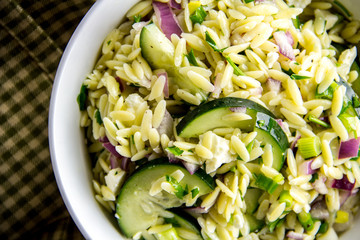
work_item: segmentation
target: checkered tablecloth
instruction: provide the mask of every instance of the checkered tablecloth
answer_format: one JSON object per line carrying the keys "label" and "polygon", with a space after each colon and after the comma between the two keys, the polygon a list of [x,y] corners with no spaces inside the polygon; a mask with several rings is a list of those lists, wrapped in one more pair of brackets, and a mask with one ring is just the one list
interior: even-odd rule
{"label": "checkered tablecloth", "polygon": [[73,31],[95,0],[43,0],[39,1],[23,0],[0,0],[0,164],[0,239],[82,239],[81,235],[72,221],[63,203],[57,187],[52,169],[48,145],[48,132],[47,128],[50,94],[57,66],[63,51]]}

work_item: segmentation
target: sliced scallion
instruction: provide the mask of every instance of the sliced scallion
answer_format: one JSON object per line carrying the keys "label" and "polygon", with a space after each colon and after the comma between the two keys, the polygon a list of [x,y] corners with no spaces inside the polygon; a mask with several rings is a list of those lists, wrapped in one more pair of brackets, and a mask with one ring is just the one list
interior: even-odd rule
{"label": "sliced scallion", "polygon": [[311,216],[311,214],[304,211],[303,211],[301,212],[297,215],[297,216],[300,223],[304,228],[307,232],[308,231],[312,230],[314,226],[314,222]]}
{"label": "sliced scallion", "polygon": [[318,136],[313,136],[315,137],[308,137],[300,138],[297,143],[299,152],[305,158],[303,159],[308,159],[312,157],[318,156],[321,152],[320,140]]}
{"label": "sliced scallion", "polygon": [[284,202],[286,203],[286,207],[290,207],[292,205],[293,201],[293,199],[289,192],[290,191],[285,190],[281,192],[279,197],[279,201],[280,203]]}
{"label": "sliced scallion", "polygon": [[254,174],[255,181],[255,185],[259,188],[264,190],[271,194],[277,189],[278,185],[276,182],[262,174]]}
{"label": "sliced scallion", "polygon": [[201,24],[204,20],[207,15],[207,13],[202,6],[199,6],[190,17],[190,19],[193,23],[194,24],[198,23]]}
{"label": "sliced scallion", "polygon": [[227,48],[219,49],[217,46],[215,42],[210,35],[208,31],[206,31],[205,34],[205,39],[206,41],[214,51],[216,51],[221,53]]}
{"label": "sliced scallion", "polygon": [[331,127],[330,126],[330,124],[326,123],[326,122],[319,119],[312,115],[309,115],[308,117],[308,121],[309,121],[324,127],[327,128]]}

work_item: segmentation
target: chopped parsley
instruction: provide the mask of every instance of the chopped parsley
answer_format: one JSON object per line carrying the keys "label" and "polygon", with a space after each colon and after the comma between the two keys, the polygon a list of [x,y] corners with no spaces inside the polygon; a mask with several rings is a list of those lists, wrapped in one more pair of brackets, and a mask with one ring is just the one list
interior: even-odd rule
{"label": "chopped parsley", "polygon": [[99,110],[97,109],[95,113],[95,118],[97,123],[100,125],[103,123],[101,116],[101,114]]}
{"label": "chopped parsley", "polygon": [[167,147],[166,150],[167,150],[174,155],[177,156],[181,155],[184,151],[179,148],[175,146],[170,146],[172,147]]}
{"label": "chopped parsley", "polygon": [[77,100],[79,107],[80,110],[82,111],[86,110],[86,101],[88,93],[88,91],[87,86],[83,84],[81,87],[79,95],[77,96]]}

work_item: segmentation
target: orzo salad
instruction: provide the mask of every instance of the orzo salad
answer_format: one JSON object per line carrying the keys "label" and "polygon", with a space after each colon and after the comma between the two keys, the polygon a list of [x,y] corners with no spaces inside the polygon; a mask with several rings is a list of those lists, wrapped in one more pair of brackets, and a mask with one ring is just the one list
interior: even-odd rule
{"label": "orzo salad", "polygon": [[148,0],[139,2],[126,13],[126,21],[109,33],[103,43],[100,56],[92,71],[84,81],[77,99],[81,112],[81,126],[85,128],[88,150],[93,161],[93,183],[96,200],[116,218],[121,232],[126,238],[151,240],[180,239],[336,239],[350,227],[358,208],[360,179],[359,153],[360,133],[360,101],[356,93],[360,92],[360,71],[356,47],[360,40],[360,24],[339,1],[281,0]]}

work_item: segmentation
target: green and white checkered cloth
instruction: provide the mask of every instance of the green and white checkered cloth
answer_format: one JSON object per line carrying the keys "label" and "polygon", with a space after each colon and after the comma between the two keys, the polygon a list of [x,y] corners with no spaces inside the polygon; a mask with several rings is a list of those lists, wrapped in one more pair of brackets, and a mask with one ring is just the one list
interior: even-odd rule
{"label": "green and white checkered cloth", "polygon": [[0,239],[79,239],[83,238],[72,221],[63,203],[56,184],[52,169],[48,145],[48,133],[47,129],[49,101],[55,72],[63,51],[73,31],[94,1],[88,0],[44,0],[40,1],[18,0],[0,0],[0,157]]}

